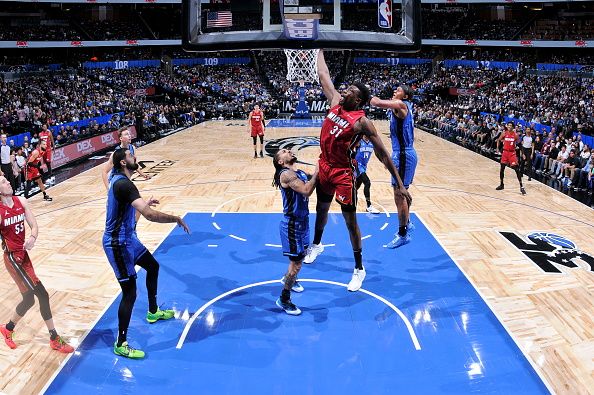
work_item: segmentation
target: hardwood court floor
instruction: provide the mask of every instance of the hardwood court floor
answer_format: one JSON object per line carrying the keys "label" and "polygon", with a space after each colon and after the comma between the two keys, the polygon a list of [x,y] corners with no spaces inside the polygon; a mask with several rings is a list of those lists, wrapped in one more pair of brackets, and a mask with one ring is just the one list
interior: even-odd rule
{"label": "hardwood court floor", "polygon": [[[594,394],[594,273],[582,262],[578,268],[564,270],[559,274],[547,274],[500,235],[499,231],[516,232],[521,235],[537,230],[563,235],[594,256],[594,210],[538,182],[526,182],[527,196],[522,196],[512,173],[508,169],[505,191],[494,191],[498,183],[498,166],[495,162],[424,132],[418,131],[416,145],[420,161],[411,191],[414,199],[413,207],[466,274],[552,389],[559,394]],[[75,345],[119,293],[119,287],[105,258],[100,243],[104,222],[105,191],[97,167],[49,189],[54,201],[48,204],[36,196],[30,200],[40,227],[38,242],[30,253],[38,275],[49,291],[57,330]],[[157,174],[152,180],[136,182],[145,199],[153,196],[161,200],[160,210],[171,213],[210,212],[222,204],[236,198],[219,209],[223,212],[281,212],[281,195],[270,187],[273,170],[270,158],[252,159],[251,141],[242,122],[207,122],[138,149],[138,154]],[[0,391],[11,394],[40,392],[65,358],[51,350],[47,343],[48,335],[36,305],[18,325],[15,339],[20,348],[12,350],[0,343]],[[368,173],[372,181],[372,199],[390,211],[395,211],[388,174],[376,159],[371,159]],[[21,297],[6,270],[0,270],[0,321],[5,323]],[[141,220],[137,232],[149,249],[153,251],[173,225],[155,224]],[[267,128],[267,139],[301,136],[318,136],[319,128]],[[313,163],[319,152],[319,147],[309,147],[298,152],[299,159]],[[379,131],[387,132],[387,122],[378,122]]]}

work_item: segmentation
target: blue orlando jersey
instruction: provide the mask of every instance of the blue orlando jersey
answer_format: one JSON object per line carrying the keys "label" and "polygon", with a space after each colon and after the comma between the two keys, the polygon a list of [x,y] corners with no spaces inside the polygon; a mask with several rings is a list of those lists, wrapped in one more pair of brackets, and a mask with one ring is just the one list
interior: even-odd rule
{"label": "blue orlando jersey", "polygon": [[[297,192],[290,188],[281,187],[281,191],[283,200],[283,212],[286,217],[304,218],[309,216],[309,198]],[[308,177],[306,173],[301,170],[297,170],[296,173],[297,177],[305,183],[308,181]],[[291,171],[288,169],[284,169],[281,173],[285,171]]]}
{"label": "blue orlando jersey", "polygon": [[407,116],[403,119],[398,118],[394,112],[395,111],[389,111],[390,121],[390,137],[392,141],[392,148],[393,152],[398,152],[413,148],[414,138],[414,121],[413,117],[412,102],[404,101],[408,109]]}
{"label": "blue orlando jersey", "polygon": [[114,191],[114,184],[121,179],[127,179],[126,175],[119,173],[114,173],[110,180],[107,200],[106,217],[106,224],[104,234],[104,243],[108,239],[114,244],[120,245],[126,243],[135,232],[135,213],[136,211],[130,203],[122,203],[117,200]]}
{"label": "blue orlando jersey", "polygon": [[360,144],[355,157],[358,166],[357,170],[357,176],[366,172],[368,163],[374,150],[373,144],[371,141],[367,142],[363,139],[361,139]]}

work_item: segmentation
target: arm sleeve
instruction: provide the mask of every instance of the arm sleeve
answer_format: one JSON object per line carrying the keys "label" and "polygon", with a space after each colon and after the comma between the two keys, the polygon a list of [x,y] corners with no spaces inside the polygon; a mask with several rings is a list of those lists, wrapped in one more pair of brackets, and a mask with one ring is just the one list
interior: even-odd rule
{"label": "arm sleeve", "polygon": [[114,194],[117,200],[122,203],[129,204],[135,200],[141,197],[139,192],[137,188],[131,180],[127,179],[122,179],[115,182],[113,186],[114,190]]}

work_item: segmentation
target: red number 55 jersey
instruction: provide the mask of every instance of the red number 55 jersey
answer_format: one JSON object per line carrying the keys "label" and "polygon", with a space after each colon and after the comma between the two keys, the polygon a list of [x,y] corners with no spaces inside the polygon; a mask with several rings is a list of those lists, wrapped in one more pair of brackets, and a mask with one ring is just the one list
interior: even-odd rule
{"label": "red number 55 jersey", "polygon": [[0,234],[2,241],[3,250],[7,252],[14,252],[23,250],[25,239],[25,211],[18,197],[13,196],[13,207],[10,207],[0,204]]}

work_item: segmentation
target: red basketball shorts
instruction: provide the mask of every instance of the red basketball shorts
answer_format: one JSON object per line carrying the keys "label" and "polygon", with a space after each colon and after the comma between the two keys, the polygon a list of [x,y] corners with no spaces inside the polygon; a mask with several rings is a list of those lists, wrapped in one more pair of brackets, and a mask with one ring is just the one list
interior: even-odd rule
{"label": "red basketball shorts", "polygon": [[517,155],[516,157],[515,151],[506,151],[504,150],[501,157],[501,163],[507,165],[511,166],[515,166],[518,164]]}
{"label": "red basketball shorts", "polygon": [[26,171],[28,181],[33,181],[41,177],[41,174],[38,168],[33,166],[27,166],[27,173]]}
{"label": "red basketball shorts", "polygon": [[5,267],[17,285],[21,293],[25,293],[33,289],[40,281],[36,275],[31,261],[26,251],[6,252],[5,250],[4,257]]}
{"label": "red basketball shorts", "polygon": [[356,196],[355,179],[353,171],[351,168],[334,168],[324,161],[320,160],[319,163],[319,183],[317,187],[321,189],[326,195],[334,195],[337,202],[344,205],[351,205],[356,203]]}

